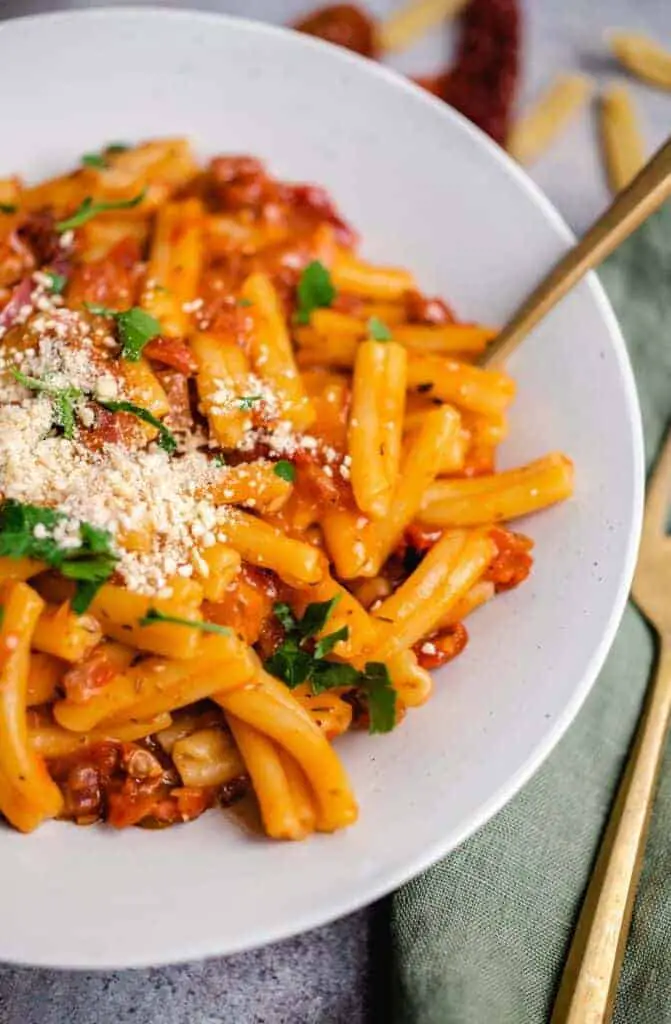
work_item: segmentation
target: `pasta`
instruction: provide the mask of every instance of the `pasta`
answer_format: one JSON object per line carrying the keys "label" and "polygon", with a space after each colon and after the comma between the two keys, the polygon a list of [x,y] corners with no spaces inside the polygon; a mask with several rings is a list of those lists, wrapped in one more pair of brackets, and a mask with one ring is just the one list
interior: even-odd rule
{"label": "pasta", "polygon": [[[508,375],[472,365],[496,333],[489,325],[459,323],[442,300],[422,295],[410,271],[363,260],[351,229],[318,187],[277,181],[252,157],[217,157],[200,169],[185,139],[107,145],[72,173],[27,188],[16,176],[0,180],[0,374],[0,814],[25,833],[47,819],[158,827],[192,820],[209,808],[251,799],[268,837],[294,840],[351,826],[359,814],[355,793],[337,751],[337,738],[351,729],[388,732],[431,696],[431,670],[457,656],[469,639],[462,620],[500,592],[521,583],[532,569],[531,541],[504,524],[571,496],[572,463],[558,452],[498,473],[494,464],[516,388]],[[430,3],[419,18],[456,5]],[[397,38],[414,28],[398,21]]]}
{"label": "pasta", "polygon": [[600,108],[601,138],[607,176],[612,192],[616,193],[628,185],[645,163],[645,149],[637,115],[628,89],[621,85],[612,85],[602,94]]}
{"label": "pasta", "polygon": [[655,40],[642,34],[630,32],[618,32],[610,34],[609,41],[613,52],[622,65],[634,74],[645,81],[660,88],[671,89],[671,53]]}
{"label": "pasta", "polygon": [[593,89],[593,82],[585,75],[575,73],[559,75],[537,102],[536,106],[519,120],[512,128],[507,143],[507,149],[514,158],[525,164],[530,163],[544,152],[555,138],[586,103]]}

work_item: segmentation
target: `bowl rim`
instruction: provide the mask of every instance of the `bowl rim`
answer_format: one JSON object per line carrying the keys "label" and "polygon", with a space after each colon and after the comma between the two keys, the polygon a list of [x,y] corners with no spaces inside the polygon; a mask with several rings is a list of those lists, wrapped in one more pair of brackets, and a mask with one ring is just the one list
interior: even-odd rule
{"label": "bowl rim", "polygon": [[[641,412],[635,380],[626,344],[609,298],[596,273],[590,272],[583,280],[604,322],[622,379],[626,413],[633,446],[632,516],[626,543],[624,566],[606,627],[573,694],[518,770],[495,790],[485,802],[446,837],[428,844],[403,866],[384,870],[375,884],[358,882],[344,893],[331,896],[327,909],[319,905],[282,923],[266,928],[262,936],[242,933],[236,942],[167,942],[159,954],[135,955],[122,961],[98,956],[88,961],[64,948],[59,958],[38,955],[28,960],[3,953],[3,963],[56,969],[107,970],[159,966],[242,952],[286,939],[350,914],[393,892],[453,851],[497,814],[533,776],[558,743],[578,713],[593,686],[609,652],[627,603],[636,563],[643,518],[645,479],[644,445]],[[293,44],[337,52],[339,60],[367,66],[367,73],[386,82],[389,87],[414,94],[417,99],[441,111],[441,116],[453,122],[523,190],[562,243],[569,247],[577,241],[574,233],[546,194],[512,158],[468,119],[391,68],[314,37],[297,33],[292,28],[225,13],[152,4],[73,9],[21,15],[0,21],[0,33],[12,33],[12,25],[42,24],[88,20],[130,20],[137,18],[190,21],[283,39],[293,38]]]}

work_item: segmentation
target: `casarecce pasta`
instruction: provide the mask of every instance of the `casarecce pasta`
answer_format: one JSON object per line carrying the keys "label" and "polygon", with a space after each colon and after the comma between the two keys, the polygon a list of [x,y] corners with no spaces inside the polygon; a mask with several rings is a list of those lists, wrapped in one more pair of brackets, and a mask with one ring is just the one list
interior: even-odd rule
{"label": "casarecce pasta", "polygon": [[496,332],[489,326],[459,323],[444,301],[422,295],[410,271],[368,263],[359,253],[356,236],[319,187],[276,181],[252,156],[217,157],[201,168],[183,138],[130,145],[114,143],[83,157],[77,170],[31,187],[14,176],[0,182],[0,606],[0,811],[10,824],[27,833],[49,818],[157,827],[191,820],[213,805],[254,800],[267,835],[288,840],[348,826],[357,819],[357,801],[333,741],[351,727],[386,733],[431,695],[431,670],[459,654],[468,639],[462,618],[530,573],[530,541],[504,524],[571,495],[572,463],[558,452],[497,474],[494,451],[507,434],[507,413],[516,391],[510,376],[473,365]]}

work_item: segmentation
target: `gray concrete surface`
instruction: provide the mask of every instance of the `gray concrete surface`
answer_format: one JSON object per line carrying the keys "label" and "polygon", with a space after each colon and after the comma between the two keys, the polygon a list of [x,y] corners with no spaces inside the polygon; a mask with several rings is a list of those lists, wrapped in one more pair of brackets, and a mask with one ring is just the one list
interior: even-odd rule
{"label": "gray concrete surface", "polygon": [[[197,964],[149,970],[91,974],[0,967],[0,1024],[339,1024],[365,1024],[388,1021],[386,984],[391,972],[384,927],[383,910],[361,912],[300,937],[253,952]],[[580,68],[606,81],[618,74],[605,58],[601,39],[606,29],[625,27],[654,33],[671,44],[671,1],[665,0],[527,0],[523,108],[559,70]],[[593,110],[586,113],[532,170],[532,174],[576,231],[581,231],[609,200],[596,145]],[[316,5],[307,0],[197,0],[191,6],[283,22]],[[671,132],[671,96],[639,85],[632,86],[651,151]],[[437,69],[450,44],[449,31],[436,33],[393,61],[398,68],[412,74]],[[0,18],[56,9],[97,6],[83,0],[0,0]],[[380,14],[399,6],[399,0],[375,0],[367,5]],[[186,7],[189,0],[163,0],[162,6]]]}

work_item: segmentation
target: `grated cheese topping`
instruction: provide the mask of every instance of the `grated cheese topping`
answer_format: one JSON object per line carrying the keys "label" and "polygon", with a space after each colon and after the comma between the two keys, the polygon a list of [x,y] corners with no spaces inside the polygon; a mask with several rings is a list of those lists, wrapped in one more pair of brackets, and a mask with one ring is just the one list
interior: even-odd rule
{"label": "grated cheese topping", "polygon": [[[64,515],[53,531],[53,539],[64,549],[79,547],[82,522],[109,532],[117,562],[117,577],[132,591],[150,596],[170,597],[172,577],[208,576],[208,567],[202,551],[226,539],[226,523],[237,515],[234,505],[215,502],[209,494],[216,483],[218,495],[230,499],[235,492],[223,486],[227,467],[210,455],[216,443],[198,428],[179,437],[178,452],[171,456],[138,429],[140,445],[106,439],[105,431],[94,432],[100,424],[101,408],[97,401],[132,400],[118,359],[119,344],[95,318],[65,307],[60,296],[50,294],[51,277],[39,272],[33,275],[31,296],[12,323],[0,353],[0,493],[3,498],[52,508]],[[209,402],[209,413],[245,409],[245,431],[237,450],[248,454],[264,446],[272,456],[291,457],[302,451],[316,455],[330,477],[337,469],[346,480],[350,467],[337,451],[312,435],[298,433],[283,413],[281,400],[264,379],[250,372],[242,396],[219,380]],[[71,439],[54,430],[54,391],[67,390],[73,397],[76,427]],[[22,385],[11,371],[17,371],[48,387],[47,392]],[[254,509],[254,496],[243,503]],[[250,489],[256,485],[250,474]]]}

